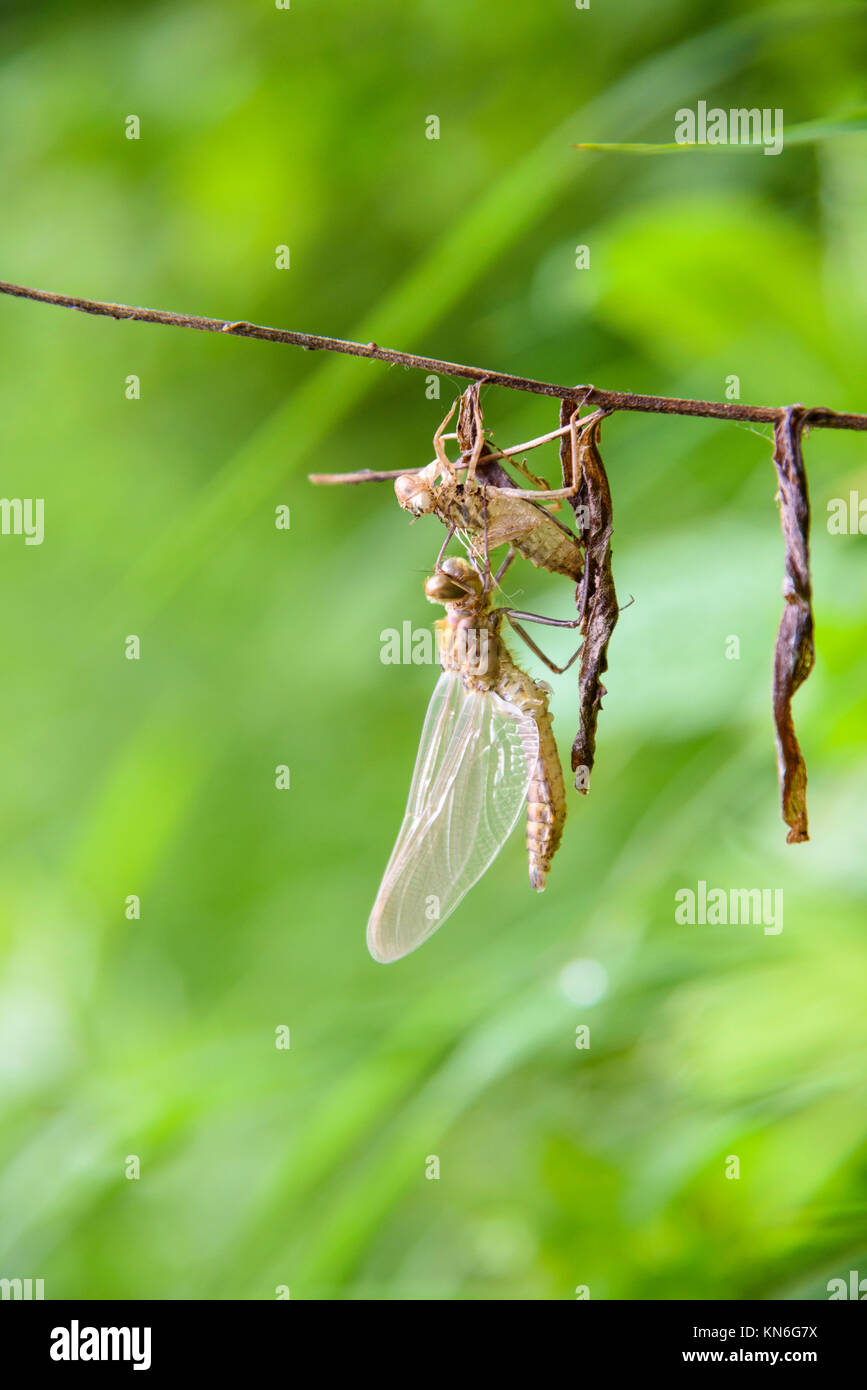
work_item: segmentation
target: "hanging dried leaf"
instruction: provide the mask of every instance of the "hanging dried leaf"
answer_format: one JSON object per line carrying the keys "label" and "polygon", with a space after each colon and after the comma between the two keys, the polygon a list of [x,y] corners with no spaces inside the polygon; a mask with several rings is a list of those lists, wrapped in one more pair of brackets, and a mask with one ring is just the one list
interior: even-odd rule
{"label": "hanging dried leaf", "polygon": [[[481,418],[481,411],[478,405],[481,383],[475,382],[465,389],[460,398],[456,431],[458,447],[462,455],[471,452],[476,442],[478,422]],[[496,460],[481,460],[477,466],[476,476],[480,483],[496,487],[512,488],[516,486],[515,480]]]}
{"label": "hanging dried leaf", "polygon": [[[573,745],[571,761],[576,789],[584,795],[589,789],[589,776],[595,761],[596,726],[606,689],[600,678],[607,668],[607,649],[619,612],[611,565],[611,542],[613,515],[610,488],[599,450],[602,415],[597,415],[581,426],[578,445],[581,478],[578,493],[570,500],[585,547],[585,566],[583,578],[576,591],[576,603],[582,620],[580,629],[584,639],[579,670],[579,730]],[[565,435],[560,454],[565,479],[571,479],[571,441]],[[561,424],[568,424],[577,405],[569,399],[561,404]]]}
{"label": "hanging dried leaf", "polygon": [[477,442],[477,430],[482,427],[482,414],[480,403],[481,382],[472,382],[459,397],[458,417],[456,427],[456,435],[459,449],[462,454],[471,451]]}
{"label": "hanging dried leaf", "polygon": [[[571,486],[573,479],[573,464],[572,455],[573,443],[571,431],[561,436],[559,450],[562,482],[563,488]],[[577,397],[565,397],[560,402],[560,428],[569,426],[574,414],[581,406],[581,399]],[[579,508],[577,496],[569,499],[576,518],[578,534],[583,547],[584,539],[582,520],[583,514]],[[576,585],[576,608],[579,604],[582,586],[580,582]]]}
{"label": "hanging dried leaf", "polygon": [[801,406],[788,407],[776,424],[774,461],[779,481],[778,501],[785,546],[784,610],[778,630],[774,660],[773,703],[783,819],[788,826],[787,844],[809,840],[806,797],[807,776],[805,764],[795,732],[791,706],[792,698],[811,670],[815,662],[814,630],[809,562],[809,537],[810,515],[807,482],[801,447],[801,435],[808,412]]}

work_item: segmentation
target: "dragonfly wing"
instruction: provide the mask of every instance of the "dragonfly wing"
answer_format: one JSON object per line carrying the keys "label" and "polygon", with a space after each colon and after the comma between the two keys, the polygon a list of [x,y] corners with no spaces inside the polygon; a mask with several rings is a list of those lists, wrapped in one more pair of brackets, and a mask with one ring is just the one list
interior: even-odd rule
{"label": "dragonfly wing", "polygon": [[392,962],[417,948],[441,925],[495,858],[521,814],[539,747],[538,729],[534,720],[492,692],[467,691],[457,672],[443,672],[432,696],[422,735],[405,816],[368,923],[367,940],[371,954],[380,962]]}

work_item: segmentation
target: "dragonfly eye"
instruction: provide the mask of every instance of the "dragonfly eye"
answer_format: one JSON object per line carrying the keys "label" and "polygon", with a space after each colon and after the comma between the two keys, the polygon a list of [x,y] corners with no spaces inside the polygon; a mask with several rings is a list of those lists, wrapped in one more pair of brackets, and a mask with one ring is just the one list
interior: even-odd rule
{"label": "dragonfly eye", "polygon": [[482,582],[476,571],[469,561],[460,557],[449,557],[443,563],[439,570],[425,581],[425,593],[430,601],[445,603],[455,602],[480,595],[482,590]]}
{"label": "dragonfly eye", "polygon": [[395,481],[394,488],[396,496],[400,506],[416,515],[426,514],[434,510],[435,502],[434,495],[424,480],[416,476],[408,474],[398,477]]}
{"label": "dragonfly eye", "polygon": [[436,573],[428,578],[425,582],[424,587],[426,597],[432,602],[447,603],[458,601],[467,597],[467,590],[441,573]]}

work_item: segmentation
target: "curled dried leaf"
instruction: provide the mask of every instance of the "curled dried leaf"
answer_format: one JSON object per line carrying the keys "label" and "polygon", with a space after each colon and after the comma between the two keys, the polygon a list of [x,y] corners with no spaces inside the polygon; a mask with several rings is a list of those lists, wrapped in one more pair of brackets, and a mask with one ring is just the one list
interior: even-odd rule
{"label": "curled dried leaf", "polygon": [[477,432],[481,428],[482,416],[480,404],[480,382],[472,382],[459,397],[458,418],[456,427],[457,443],[462,454],[472,450],[477,441]]}
{"label": "curled dried leaf", "polygon": [[[577,494],[570,500],[585,547],[585,565],[583,577],[576,590],[576,601],[580,616],[583,641],[579,673],[579,730],[573,745],[571,760],[576,789],[586,795],[595,758],[597,719],[606,690],[601,678],[607,667],[607,649],[619,612],[611,565],[611,539],[613,527],[613,513],[609,483],[599,450],[599,441],[603,413],[599,412],[579,424],[578,457],[580,484]],[[571,453],[567,454],[568,441],[565,437],[560,456],[565,477],[571,474]],[[569,423],[576,404],[570,400],[562,402],[560,423]]]}
{"label": "curled dried leaf", "polygon": [[773,703],[780,788],[783,819],[788,826],[787,844],[809,840],[806,795],[807,778],[806,767],[795,732],[791,706],[793,696],[812,670],[815,661],[814,628],[809,560],[809,537],[810,515],[807,482],[801,447],[801,435],[808,412],[802,406],[791,406],[779,419],[775,427],[774,462],[779,480],[778,501],[785,546],[784,609],[778,631],[774,656]]}
{"label": "curled dried leaf", "polygon": [[[471,452],[475,445],[482,417],[479,401],[480,383],[476,382],[468,386],[460,398],[456,431],[458,446],[462,454]],[[510,488],[515,486],[515,480],[498,461],[492,459],[479,461],[476,471],[476,476],[480,483],[496,487]]]}

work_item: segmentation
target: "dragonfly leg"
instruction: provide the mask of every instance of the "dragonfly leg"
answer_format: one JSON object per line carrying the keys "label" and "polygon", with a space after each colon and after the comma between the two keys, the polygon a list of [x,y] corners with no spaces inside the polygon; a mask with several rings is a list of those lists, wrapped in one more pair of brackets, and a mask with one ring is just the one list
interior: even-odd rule
{"label": "dragonfly leg", "polygon": [[482,503],[484,559],[484,568],[482,576],[483,582],[483,593],[488,593],[491,587],[491,577],[488,530],[487,495],[487,487],[483,484],[481,489]]}
{"label": "dragonfly leg", "polygon": [[581,615],[573,620],[558,619],[523,611],[515,610],[508,608],[502,608],[494,611],[502,614],[511,620],[512,618],[535,622],[543,625],[560,627],[573,629],[580,626],[582,619]]}
{"label": "dragonfly leg", "polygon": [[444,542],[436,559],[434,567],[434,572],[441,572],[441,564],[446,550],[457,528],[453,523],[449,528]]}
{"label": "dragonfly leg", "polygon": [[514,545],[510,545],[507,554],[493,578],[492,583],[494,587],[498,586],[500,581],[515,558],[516,552]]}
{"label": "dragonfly leg", "polygon": [[572,478],[569,486],[558,489],[544,489],[492,488],[492,492],[502,496],[520,498],[538,502],[551,501],[575,496],[581,484],[581,445],[580,440],[586,429],[610,412],[602,409],[582,418],[578,414],[579,406],[570,419]]}
{"label": "dragonfly leg", "polygon": [[436,457],[441,467],[444,476],[454,479],[455,475],[454,466],[449,458],[443,443],[443,436],[449,423],[454,415],[458,402],[455,400],[449,412],[436,431],[432,441]]}
{"label": "dragonfly leg", "polygon": [[505,610],[510,625],[532,651],[556,674],[563,674],[569,669],[578,657],[583,649],[583,644],[575,652],[565,665],[561,666],[556,665],[541,649],[538,645],[511,615],[508,610]]}

